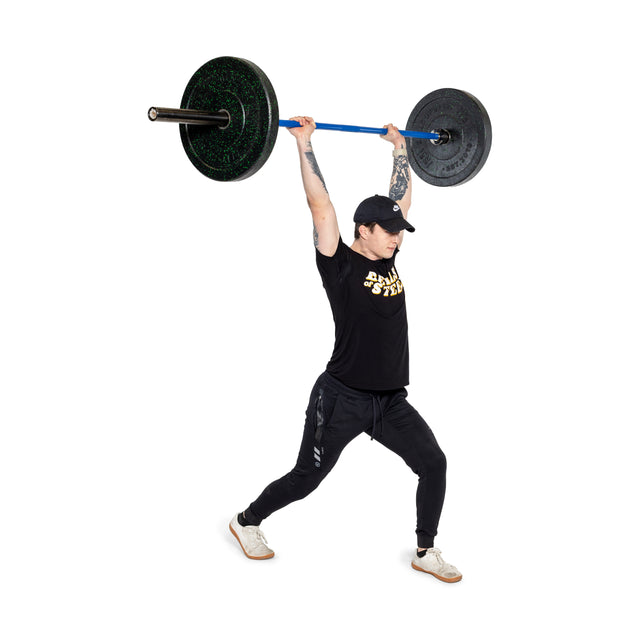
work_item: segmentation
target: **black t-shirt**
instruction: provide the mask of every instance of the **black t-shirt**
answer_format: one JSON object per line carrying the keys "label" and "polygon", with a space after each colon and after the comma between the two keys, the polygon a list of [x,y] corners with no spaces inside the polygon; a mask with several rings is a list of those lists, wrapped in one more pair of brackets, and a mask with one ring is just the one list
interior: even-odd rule
{"label": "black t-shirt", "polygon": [[358,389],[376,391],[397,389],[409,384],[408,327],[407,323],[404,288],[395,268],[396,251],[391,259],[371,260],[349,248],[340,238],[336,253],[331,257],[326,257],[316,250],[316,261],[331,307],[335,324],[335,343],[333,353],[326,370],[346,385]]}

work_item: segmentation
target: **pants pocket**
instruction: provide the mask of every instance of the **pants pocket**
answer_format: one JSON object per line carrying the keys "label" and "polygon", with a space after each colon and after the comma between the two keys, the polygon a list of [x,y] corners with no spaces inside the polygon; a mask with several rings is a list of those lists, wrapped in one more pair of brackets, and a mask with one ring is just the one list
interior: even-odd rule
{"label": "pants pocket", "polygon": [[317,394],[314,407],[314,435],[313,454],[315,467],[320,468],[322,464],[322,457],[324,453],[324,448],[322,445],[322,438],[325,426],[324,397],[324,389],[320,388]]}

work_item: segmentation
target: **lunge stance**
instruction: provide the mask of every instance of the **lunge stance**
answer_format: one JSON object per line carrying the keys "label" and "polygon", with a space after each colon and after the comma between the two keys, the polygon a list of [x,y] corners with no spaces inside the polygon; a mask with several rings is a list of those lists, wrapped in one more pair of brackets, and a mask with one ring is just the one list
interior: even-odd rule
{"label": "lunge stance", "polygon": [[335,212],[311,145],[315,124],[310,117],[298,117],[300,127],[288,129],[297,142],[304,188],[312,216],[317,266],[332,309],[335,325],[335,345],[330,361],[312,389],[307,410],[301,446],[295,467],[286,475],[270,484],[248,508],[233,518],[229,527],[250,559],[265,559],[273,557],[259,526],[263,520],[276,511],[312,492],[333,468],[345,446],[354,438],[364,432],[400,456],[418,476],[417,497],[417,549],[411,566],[447,582],[458,582],[462,576],[455,567],[445,562],[434,543],[445,494],[446,459],[428,425],[408,402],[405,387],[409,382],[408,336],[404,288],[396,270],[395,261],[405,231],[416,231],[407,220],[411,199],[411,176],[404,138],[392,124],[383,138],[393,143],[393,166],[389,197],[377,195],[366,199],[356,208],[354,241],[350,247],[342,241]]}

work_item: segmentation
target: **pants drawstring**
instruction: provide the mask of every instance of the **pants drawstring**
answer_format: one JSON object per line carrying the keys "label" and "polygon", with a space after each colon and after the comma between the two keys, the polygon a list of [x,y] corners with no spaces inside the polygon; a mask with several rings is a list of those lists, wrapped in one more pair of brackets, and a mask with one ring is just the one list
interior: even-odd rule
{"label": "pants drawstring", "polygon": [[372,401],[373,419],[372,433],[371,436],[371,440],[373,440],[376,433],[376,427],[377,423],[376,414],[376,404],[379,410],[380,418],[380,425],[379,434],[381,435],[383,430],[384,416],[380,396],[371,394]]}

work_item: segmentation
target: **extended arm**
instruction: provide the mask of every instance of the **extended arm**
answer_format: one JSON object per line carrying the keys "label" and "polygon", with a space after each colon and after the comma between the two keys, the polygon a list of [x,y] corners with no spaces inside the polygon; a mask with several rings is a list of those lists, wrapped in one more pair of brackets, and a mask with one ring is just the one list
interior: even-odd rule
{"label": "extended arm", "polygon": [[292,118],[300,123],[301,127],[293,127],[288,129],[292,135],[296,138],[303,183],[308,205],[311,211],[314,228],[313,232],[315,245],[319,252],[327,256],[333,256],[337,249],[339,238],[339,230],[336,214],[315,156],[310,139],[315,127],[313,119],[305,117]]}
{"label": "extended arm", "polygon": [[[394,200],[400,205],[404,218],[407,219],[411,201],[412,186],[410,166],[408,160],[405,138],[399,133],[398,129],[391,124],[385,126],[389,132],[381,137],[386,140],[391,141],[394,145],[393,158],[393,166],[389,192],[389,197]],[[397,246],[401,244],[405,232],[401,232]]]}

